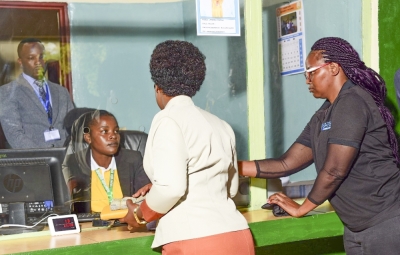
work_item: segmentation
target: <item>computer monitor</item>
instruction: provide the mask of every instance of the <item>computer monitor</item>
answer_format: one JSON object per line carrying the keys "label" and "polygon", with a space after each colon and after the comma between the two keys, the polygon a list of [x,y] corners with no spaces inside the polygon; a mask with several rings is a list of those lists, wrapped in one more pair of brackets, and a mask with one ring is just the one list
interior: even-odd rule
{"label": "computer monitor", "polygon": [[[19,215],[12,210],[25,210],[23,213],[28,216],[31,210],[37,214],[41,212],[36,207],[44,204],[47,208],[51,208],[51,213],[64,214],[68,214],[70,210],[68,202],[69,200],[69,193],[62,172],[62,163],[66,154],[66,147],[60,148],[22,149],[10,149],[0,150],[0,208],[2,212],[8,211],[8,215]],[[11,223],[17,223],[18,219],[10,217]]]}

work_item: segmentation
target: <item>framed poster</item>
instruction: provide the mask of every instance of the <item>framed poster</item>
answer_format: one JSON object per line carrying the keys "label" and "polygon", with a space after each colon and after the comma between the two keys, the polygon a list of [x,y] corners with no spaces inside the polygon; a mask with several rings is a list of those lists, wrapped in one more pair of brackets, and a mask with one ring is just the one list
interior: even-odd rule
{"label": "framed poster", "polygon": [[47,74],[49,80],[62,85],[72,94],[72,85],[71,76],[69,43],[70,33],[67,4],[63,3],[8,1],[0,1],[0,38],[0,85],[5,84],[15,79],[21,71],[17,62],[18,57],[17,52],[18,43],[23,39],[33,37],[41,40],[46,50],[46,56]]}
{"label": "framed poster", "polygon": [[280,64],[281,75],[289,75],[305,72],[305,34],[304,17],[303,4],[301,0],[297,1],[294,1],[277,8],[276,13],[277,18],[278,44],[278,53]]}
{"label": "framed poster", "polygon": [[197,36],[240,36],[240,11],[239,0],[196,0],[196,6]]}

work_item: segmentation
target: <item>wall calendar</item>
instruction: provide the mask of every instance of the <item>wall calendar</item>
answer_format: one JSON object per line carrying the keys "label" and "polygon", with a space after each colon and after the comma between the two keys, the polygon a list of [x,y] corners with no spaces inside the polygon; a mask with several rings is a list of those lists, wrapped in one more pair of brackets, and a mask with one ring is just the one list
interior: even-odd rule
{"label": "wall calendar", "polygon": [[294,1],[279,7],[276,11],[278,31],[278,53],[280,64],[281,75],[290,75],[304,72],[306,68],[305,67],[305,34],[304,17],[303,4],[301,0],[297,1]]}

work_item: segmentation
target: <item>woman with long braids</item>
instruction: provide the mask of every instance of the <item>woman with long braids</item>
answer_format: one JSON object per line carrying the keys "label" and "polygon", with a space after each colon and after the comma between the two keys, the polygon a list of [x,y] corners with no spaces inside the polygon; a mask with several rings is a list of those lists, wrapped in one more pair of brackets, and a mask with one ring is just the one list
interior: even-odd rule
{"label": "woman with long braids", "polygon": [[399,160],[396,137],[393,128],[394,124],[393,117],[384,105],[386,94],[385,83],[381,76],[361,61],[358,54],[348,42],[340,38],[328,37],[319,40],[313,45],[307,59],[305,76],[310,92],[316,98],[327,99],[313,116],[293,145],[280,157],[261,160],[238,162],[241,175],[263,178],[277,178],[290,175],[301,170],[314,163],[317,171],[317,177],[310,193],[301,205],[281,193],[276,193],[269,197],[268,203],[278,205],[293,217],[303,216],[328,199],[344,225],[344,243],[346,254],[350,255],[355,254],[397,254],[400,250],[400,210],[399,195],[400,189]]}

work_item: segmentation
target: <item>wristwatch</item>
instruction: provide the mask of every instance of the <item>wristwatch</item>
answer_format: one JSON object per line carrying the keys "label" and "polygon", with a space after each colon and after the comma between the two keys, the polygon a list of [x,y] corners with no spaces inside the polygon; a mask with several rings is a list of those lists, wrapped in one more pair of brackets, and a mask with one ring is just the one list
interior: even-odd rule
{"label": "wristwatch", "polygon": [[133,215],[137,223],[141,225],[147,224],[148,223],[144,220],[140,220],[137,215],[137,211],[139,207],[138,205],[133,211]]}

